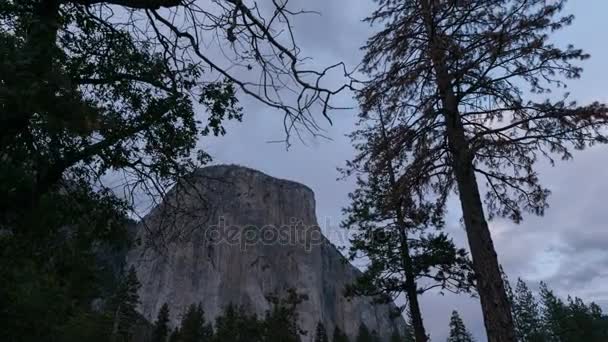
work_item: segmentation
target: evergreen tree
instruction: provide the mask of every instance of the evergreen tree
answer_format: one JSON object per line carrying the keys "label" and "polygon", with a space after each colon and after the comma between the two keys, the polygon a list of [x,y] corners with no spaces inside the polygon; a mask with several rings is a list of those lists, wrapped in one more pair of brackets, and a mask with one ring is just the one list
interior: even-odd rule
{"label": "evergreen tree", "polygon": [[206,322],[204,315],[204,311],[200,303],[197,305],[190,305],[182,319],[179,330],[178,337],[179,335],[178,342],[211,342],[213,337],[213,330],[211,324]]}
{"label": "evergreen tree", "polygon": [[554,342],[562,341],[565,330],[563,328],[567,319],[567,311],[565,306],[561,299],[558,298],[548,287],[546,283],[542,282],[540,284],[540,301],[542,305],[542,321],[543,329],[549,341]]}
{"label": "evergreen tree", "polygon": [[169,308],[166,302],[162,306],[158,314],[157,319],[154,323],[154,328],[152,334],[152,342],[166,342],[169,336]]}
{"label": "evergreen tree", "polygon": [[[400,184],[409,155],[405,148],[391,146],[391,141],[400,138],[390,131],[394,128],[394,120],[388,120],[383,111],[365,112],[359,123],[359,129],[349,135],[358,153],[343,171],[344,176],[355,175],[357,180],[357,189],[349,194],[351,205],[344,210],[346,217],[341,226],[352,231],[350,254],[351,259],[364,258],[369,260],[369,265],[359,279],[347,288],[347,294],[373,296],[379,301],[387,302],[403,294],[407,297],[408,311],[411,315],[413,331],[417,342],[425,342],[428,338],[424,326],[418,297],[429,289],[438,288],[454,292],[469,291],[472,286],[472,267],[464,249],[458,249],[447,235],[436,231],[443,228],[443,208],[445,197],[432,202],[422,200],[415,194],[402,191]],[[425,279],[425,286],[419,286],[418,279]]]}
{"label": "evergreen tree", "polygon": [[464,324],[457,311],[453,311],[451,316],[450,323],[450,333],[447,342],[472,342],[475,340],[472,336],[467,330]]}
{"label": "evergreen tree", "polygon": [[333,342],[349,342],[349,340],[345,333],[344,333],[336,326],[334,330],[332,341]]}
{"label": "evergreen tree", "polygon": [[314,338],[314,342],[328,342],[328,336],[325,327],[322,322],[318,322],[316,329]]}
{"label": "evergreen tree", "polygon": [[137,274],[133,266],[131,267],[128,272],[125,278],[121,283],[113,299],[113,303],[112,307],[114,311],[113,321],[112,336],[112,341],[129,341],[133,335],[134,328],[137,323],[139,315],[136,310],[139,300],[138,291],[141,286],[137,278]]}
{"label": "evergreen tree", "polygon": [[587,305],[579,298],[568,297],[566,303],[556,296],[545,283],[541,283],[540,293],[543,312],[543,316],[544,330],[548,341],[553,342],[568,342],[583,341],[598,342],[608,340],[608,318],[604,315],[599,307],[594,303]]}
{"label": "evergreen tree", "polygon": [[549,190],[542,185],[536,168],[541,160],[570,159],[573,149],[583,149],[594,144],[607,142],[608,107],[598,103],[580,106],[565,94],[557,98],[549,93],[556,88],[562,89],[567,81],[580,77],[582,70],[577,64],[589,56],[570,44],[561,49],[551,42],[550,35],[572,24],[572,16],[561,14],[567,0],[483,0],[449,1],[425,0],[411,1],[377,0],[377,8],[366,20],[381,27],[367,41],[362,69],[370,78],[358,95],[363,114],[380,111],[389,115],[385,122],[396,122],[387,136],[393,137],[384,152],[386,158],[403,150],[407,151],[406,169],[399,178],[399,191],[422,196],[432,201],[456,192],[459,199],[477,281],[477,288],[489,342],[516,342],[513,318],[500,273],[498,260],[488,225],[489,218],[504,217],[520,223],[525,213],[542,215],[548,206]]}
{"label": "evergreen tree", "polygon": [[267,298],[272,305],[271,309],[266,312],[264,323],[264,341],[269,342],[275,341],[292,342],[300,342],[300,335],[307,332],[301,331],[298,325],[298,318],[297,307],[302,301],[308,298],[304,295],[300,295],[293,289],[289,289],[285,298],[280,298],[275,295],[269,295]]}
{"label": "evergreen tree", "polygon": [[259,321],[255,315],[250,315],[246,314],[244,308],[238,308],[231,304],[228,305],[220,316],[216,318],[215,328],[214,341],[219,342],[258,342],[263,341],[264,326],[264,322]]}
{"label": "evergreen tree", "polygon": [[518,279],[512,304],[513,315],[515,324],[518,341],[523,342],[540,342],[545,341],[545,335],[543,337],[541,319],[538,304],[534,296],[525,283],[520,279]]}

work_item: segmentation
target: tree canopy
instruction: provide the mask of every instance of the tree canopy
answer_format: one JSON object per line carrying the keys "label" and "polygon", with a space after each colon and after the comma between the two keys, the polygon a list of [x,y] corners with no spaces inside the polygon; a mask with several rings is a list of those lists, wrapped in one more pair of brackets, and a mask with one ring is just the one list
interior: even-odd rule
{"label": "tree canopy", "polygon": [[422,198],[441,199],[456,190],[459,197],[489,341],[515,341],[515,330],[487,220],[496,217],[505,217],[519,223],[526,212],[542,215],[547,207],[549,190],[541,184],[536,168],[539,162],[572,158],[572,150],[606,142],[607,107],[602,103],[578,104],[566,93],[555,96],[550,91],[565,89],[566,81],[580,77],[582,70],[577,64],[590,56],[570,45],[561,48],[552,43],[550,34],[571,25],[573,16],[561,14],[566,0],[548,2],[543,0],[402,1],[380,0],[367,21],[380,27],[366,42],[362,70],[369,78],[358,96],[364,114],[380,110],[388,115],[387,122],[396,122],[389,135],[393,138],[385,150],[386,160],[397,153],[406,153],[407,167],[398,181],[400,190]]}

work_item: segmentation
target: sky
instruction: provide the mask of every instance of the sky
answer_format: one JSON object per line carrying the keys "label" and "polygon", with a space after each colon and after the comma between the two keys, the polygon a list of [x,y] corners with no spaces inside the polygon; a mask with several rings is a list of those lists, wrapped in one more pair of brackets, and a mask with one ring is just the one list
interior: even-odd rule
{"label": "sky", "polygon": [[[519,226],[504,220],[491,221],[490,226],[500,262],[512,281],[520,277],[533,286],[543,280],[560,295],[577,295],[588,301],[594,301],[608,308],[608,269],[608,211],[606,198],[608,191],[608,146],[600,146],[575,154],[574,160],[557,164],[555,168],[540,166],[543,183],[551,189],[550,208],[543,218],[527,216]],[[216,164],[239,164],[260,170],[272,176],[296,181],[305,184],[315,191],[318,220],[325,234],[337,245],[345,245],[342,236],[336,232],[341,218],[341,208],[348,204],[347,194],[355,188],[353,180],[336,180],[341,175],[335,170],[353,156],[354,151],[345,135],[353,130],[357,112],[352,94],[344,93],[337,99],[340,104],[354,108],[332,113],[332,125],[318,117],[328,139],[305,137],[304,142],[295,140],[288,151],[285,144],[268,142],[283,139],[282,115],[246,97],[241,97],[244,114],[243,123],[228,123],[226,136],[218,138],[205,138],[199,144],[210,153]],[[372,0],[292,0],[292,6],[318,11],[321,15],[308,15],[293,22],[296,38],[303,54],[312,58],[311,63],[320,67],[342,61],[354,69],[363,54],[359,49],[371,31],[368,25],[360,20],[373,8]],[[570,0],[564,12],[574,14],[576,18],[572,26],[556,35],[555,41],[559,46],[572,43],[591,54],[591,59],[582,64],[585,70],[581,79],[569,83],[569,91],[581,104],[596,100],[608,102],[605,83],[608,78],[608,46],[605,41],[608,30],[604,20],[608,7],[607,0]],[[478,300],[462,295],[444,295],[431,293],[422,296],[422,309],[427,329],[435,341],[446,340],[450,311],[458,310],[468,326],[480,341],[484,341],[483,324]],[[460,214],[458,202],[452,201],[449,206],[448,232],[460,246],[467,246],[464,232],[459,222]]]}

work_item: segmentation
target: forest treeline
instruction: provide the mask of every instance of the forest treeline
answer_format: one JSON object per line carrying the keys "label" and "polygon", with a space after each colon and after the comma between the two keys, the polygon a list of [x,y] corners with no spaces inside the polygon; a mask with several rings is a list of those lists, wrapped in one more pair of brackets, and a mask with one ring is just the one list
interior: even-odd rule
{"label": "forest treeline", "polygon": [[[74,318],[64,325],[59,340],[64,341],[164,342],[300,342],[303,338],[318,342],[347,342],[351,341],[339,327],[335,327],[331,334],[320,320],[314,331],[305,331],[299,328],[297,306],[307,299],[305,295],[299,295],[295,289],[290,289],[281,295],[267,295],[271,308],[261,317],[249,312],[247,308],[230,304],[213,320],[207,319],[201,303],[189,305],[183,312],[174,313],[179,320],[179,324],[173,325],[170,309],[166,303],[162,305],[154,322],[147,322],[137,311],[139,297],[137,291],[140,285],[134,269],[130,269],[120,282],[117,293],[109,299],[103,310],[99,310],[94,313]],[[586,304],[581,298],[568,296],[565,300],[556,295],[546,284],[541,282],[535,294],[522,279],[518,279],[514,291],[505,278],[505,285],[512,310],[518,342],[602,342],[608,340],[608,317],[596,303]],[[449,322],[449,334],[445,342],[472,342],[477,341],[466,327],[458,312],[454,309]],[[410,315],[404,331],[391,331],[389,342],[414,342],[415,338]],[[377,331],[371,331],[362,322],[352,342],[383,342]]]}
{"label": "forest treeline", "polygon": [[[342,170],[344,176],[356,179],[342,226],[354,233],[350,258],[364,258],[370,262],[360,280],[347,288],[347,295],[373,295],[380,301],[407,297],[404,311],[409,313],[414,341],[429,340],[418,298],[433,289],[478,296],[489,342],[521,342],[523,319],[503,280],[489,222],[496,217],[519,223],[528,215],[543,215],[549,207],[550,189],[543,185],[538,164],[556,165],[558,161],[572,159],[576,151],[607,143],[608,108],[601,102],[578,103],[566,89],[569,81],[583,77],[580,63],[591,56],[570,44],[555,43],[553,35],[574,23],[574,17],[564,12],[567,0],[376,0],[366,20],[375,30],[365,43],[357,80],[341,62],[314,70],[295,39],[293,17],[307,14],[281,1],[259,3],[239,0],[198,1],[164,0],[0,0],[0,340],[5,341],[83,341],[100,329],[100,316],[110,322],[111,339],[118,338],[127,319],[138,315],[131,307],[135,274],[116,272],[120,268],[107,251],[122,253],[131,245],[128,229],[141,201],[158,203],[171,186],[183,186],[193,170],[212,161],[200,140],[226,134],[225,121],[240,121],[245,111],[239,101],[244,95],[283,115],[287,144],[291,135],[319,131],[321,118],[331,119],[336,95],[345,89],[355,92],[360,120],[351,137],[357,153]],[[546,325],[546,304],[543,296],[540,314],[526,314],[525,322],[541,322],[537,331],[524,336],[559,341],[591,341],[602,336],[604,317],[597,305],[586,305],[579,299],[555,300],[553,326]],[[448,200],[457,199],[469,247],[457,246],[444,230]],[[347,79],[335,89],[322,88],[325,78],[339,70]],[[224,54],[211,53],[206,39],[212,31]]]}

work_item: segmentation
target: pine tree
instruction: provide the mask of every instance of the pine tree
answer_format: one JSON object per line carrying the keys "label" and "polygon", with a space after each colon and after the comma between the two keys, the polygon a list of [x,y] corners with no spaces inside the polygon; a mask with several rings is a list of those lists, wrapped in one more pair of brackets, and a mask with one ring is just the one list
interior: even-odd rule
{"label": "pine tree", "polygon": [[[345,176],[356,175],[357,189],[349,194],[351,203],[344,211],[346,217],[341,226],[351,231],[350,259],[366,258],[370,263],[360,278],[347,288],[347,294],[373,296],[379,301],[388,301],[401,295],[406,296],[414,334],[417,342],[424,342],[428,339],[424,325],[418,297],[431,288],[439,288],[453,292],[468,291],[472,288],[472,266],[464,249],[458,249],[445,233],[437,231],[443,228],[443,198],[427,201],[422,200],[415,194],[402,191],[400,185],[409,156],[407,149],[403,147],[393,147],[393,142],[400,137],[393,132],[395,120],[389,120],[382,110],[364,113],[358,125],[359,129],[349,135],[358,153],[342,172]],[[431,280],[420,287],[418,281],[422,278]]]}
{"label": "pine tree", "polygon": [[242,307],[238,308],[231,304],[225,308],[222,314],[216,318],[214,338],[214,341],[219,342],[258,342],[263,340],[264,326],[264,322],[259,321],[255,315],[248,315]]}
{"label": "pine tree", "polygon": [[542,332],[542,327],[540,313],[536,299],[525,283],[520,279],[518,279],[512,303],[513,314],[518,341],[523,342],[541,342],[546,340]]}
{"label": "pine tree", "polygon": [[457,311],[453,311],[450,321],[450,333],[447,342],[472,342],[475,340],[472,336],[467,330],[464,324]]}
{"label": "pine tree", "polygon": [[169,336],[169,308],[166,302],[162,306],[158,314],[157,319],[154,323],[154,329],[152,333],[152,342],[166,342]]}
{"label": "pine tree", "polygon": [[314,340],[316,342],[329,342],[327,332],[322,322],[318,322],[315,333]]}
{"label": "pine tree", "polygon": [[363,114],[380,111],[390,115],[386,121],[397,123],[388,136],[395,136],[385,151],[386,157],[406,149],[408,157],[399,184],[400,191],[425,197],[430,201],[457,192],[475,272],[478,292],[489,342],[516,342],[515,329],[488,223],[493,217],[504,217],[520,223],[525,213],[542,215],[548,206],[549,189],[542,185],[536,167],[543,158],[553,164],[556,159],[570,159],[574,149],[583,149],[594,144],[607,142],[608,108],[599,102],[580,107],[565,94],[557,98],[549,93],[556,88],[563,89],[567,81],[580,77],[582,70],[577,64],[589,56],[568,44],[562,49],[551,42],[550,35],[572,24],[572,16],[561,14],[567,0],[482,0],[448,1],[426,0],[411,1],[377,0],[377,8],[366,20],[381,27],[367,41],[362,69],[370,78],[358,95]]}
{"label": "pine tree", "polygon": [[112,301],[113,303],[112,307],[114,312],[113,318],[112,341],[129,341],[133,334],[133,330],[138,318],[138,314],[136,310],[139,300],[138,291],[141,286],[137,278],[137,274],[133,266],[131,267],[126,276],[121,283]]}
{"label": "pine tree", "polygon": [[332,341],[333,342],[349,342],[349,340],[345,333],[343,333],[341,329],[336,326],[334,330]]}
{"label": "pine tree", "polygon": [[565,306],[561,299],[558,298],[548,287],[546,283],[542,282],[540,284],[540,301],[542,305],[542,323],[543,329],[549,341],[554,342],[562,341],[564,332],[565,323],[567,319],[567,311]]}
{"label": "pine tree", "polygon": [[213,330],[211,324],[207,323],[204,316],[204,311],[200,302],[197,306],[193,304],[189,306],[180,324],[178,342],[208,342],[212,341],[213,335]]}
{"label": "pine tree", "polygon": [[300,333],[307,333],[298,328],[298,316],[297,307],[302,301],[308,298],[304,295],[300,295],[293,289],[288,289],[286,297],[280,298],[275,295],[266,296],[272,306],[266,313],[264,321],[264,341],[269,342],[275,341],[292,342],[300,342]]}

